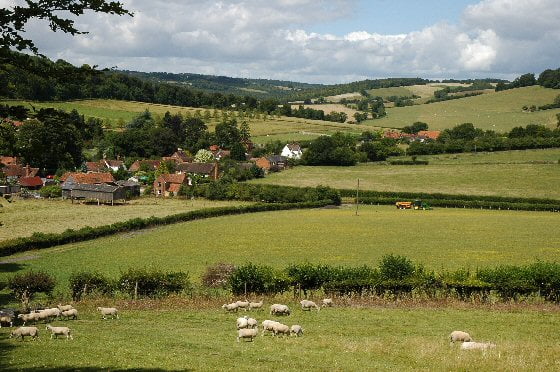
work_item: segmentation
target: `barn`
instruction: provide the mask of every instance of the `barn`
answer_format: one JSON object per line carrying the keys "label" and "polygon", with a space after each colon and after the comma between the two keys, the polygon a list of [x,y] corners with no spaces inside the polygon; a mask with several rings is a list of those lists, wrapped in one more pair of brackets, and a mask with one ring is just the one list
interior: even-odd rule
{"label": "barn", "polygon": [[102,203],[111,203],[112,206],[115,201],[126,201],[126,195],[125,188],[118,186],[102,184],[93,185],[89,184],[80,184],[74,185],[70,192],[70,197],[73,203],[74,199],[83,200],[97,201],[98,205]]}

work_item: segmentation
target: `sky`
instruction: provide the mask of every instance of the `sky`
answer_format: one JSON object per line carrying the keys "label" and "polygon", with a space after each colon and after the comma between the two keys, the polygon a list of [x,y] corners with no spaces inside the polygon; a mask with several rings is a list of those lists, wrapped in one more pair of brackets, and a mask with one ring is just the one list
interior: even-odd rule
{"label": "sky", "polygon": [[[526,72],[540,73],[546,68],[560,68],[560,0],[242,0],[221,1],[211,0],[124,0],[125,7],[134,12],[134,17],[87,13],[77,19],[78,29],[90,31],[87,35],[73,36],[51,32],[44,21],[33,21],[26,26],[27,35],[35,41],[41,52],[53,59],[61,58],[78,65],[85,64],[141,71],[187,72],[240,77],[278,79],[317,83],[340,83],[372,78],[396,77],[449,78],[476,78],[491,77],[512,79]],[[0,0],[0,7],[10,7],[19,0]]]}

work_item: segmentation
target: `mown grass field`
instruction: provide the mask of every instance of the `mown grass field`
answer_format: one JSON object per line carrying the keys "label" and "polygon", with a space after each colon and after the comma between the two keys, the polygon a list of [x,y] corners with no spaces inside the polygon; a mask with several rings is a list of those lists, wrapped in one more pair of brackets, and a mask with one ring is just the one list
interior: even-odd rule
{"label": "mown grass field", "polygon": [[[492,152],[462,153],[456,154],[444,154],[425,156],[419,156],[416,160],[428,160],[432,165],[439,164],[528,164],[551,163],[560,163],[560,149],[530,149],[528,150],[519,150]],[[392,157],[387,160],[411,160],[411,156]]]}
{"label": "mown grass field", "polygon": [[[115,278],[123,271],[131,267],[148,267],[189,272],[193,281],[198,282],[207,267],[218,262],[241,264],[249,262],[283,268],[289,264],[306,262],[353,266],[368,264],[376,267],[382,256],[391,253],[405,256],[434,270],[483,267],[504,264],[530,263],[537,259],[560,260],[560,236],[552,226],[556,226],[560,217],[557,213],[543,212],[503,211],[450,209],[436,209],[432,211],[402,211],[390,206],[360,206],[359,216],[355,216],[354,206],[344,206],[338,209],[301,210],[259,213],[213,218],[134,232],[42,250],[26,252],[0,259],[14,265],[10,272],[30,269],[50,272],[57,277],[59,291],[68,292],[67,280],[71,273],[82,270],[95,270]],[[6,276],[0,264],[0,281]]]}
{"label": "mown grass field", "polygon": [[[41,324],[39,340],[23,342],[7,339],[8,328],[0,329],[0,368],[7,370],[129,370],[216,371],[220,370],[355,371],[397,370],[401,371],[436,370],[518,371],[557,370],[560,365],[560,320],[557,310],[527,311],[503,310],[400,308],[381,308],[334,307],[311,313],[296,310],[289,317],[278,319],[288,325],[301,324],[305,331],[303,338],[259,336],[252,342],[236,342],[235,320],[238,315],[224,313],[217,308],[197,309],[192,307],[169,309],[122,309],[120,320],[101,320],[99,315],[92,311],[97,303],[78,304],[81,317],[78,321],[60,321],[52,324],[68,326],[74,331],[74,340],[51,340]],[[498,348],[486,352],[476,351],[461,351],[458,344],[451,346],[447,337],[450,332],[457,329],[467,330],[477,340],[495,342]],[[271,317],[265,311],[250,313],[260,322]]]}
{"label": "mown grass field", "polygon": [[241,204],[244,202],[211,201],[203,199],[190,200],[170,199],[145,197],[129,201],[125,204],[112,206],[106,205],[72,203],[68,200],[43,200],[16,200],[11,203],[3,201],[0,210],[0,241],[13,238],[29,236],[35,232],[50,233],[60,233],[67,229],[78,229],[85,226],[97,226],[106,225],[139,217],[146,218],[152,216],[160,217],[189,211],[197,209]]}
{"label": "mown grass field", "polygon": [[366,124],[387,127],[401,128],[417,121],[428,123],[431,130],[440,130],[453,127],[459,124],[470,122],[479,128],[501,132],[508,131],[517,126],[525,126],[529,124],[542,124],[551,127],[557,126],[556,114],[560,113],[560,109],[532,112],[534,113],[523,112],[522,107],[533,105],[538,106],[551,103],[560,92],[556,90],[534,86],[498,92],[489,93],[478,96],[429,104],[387,109],[387,117],[381,119],[365,121]]}

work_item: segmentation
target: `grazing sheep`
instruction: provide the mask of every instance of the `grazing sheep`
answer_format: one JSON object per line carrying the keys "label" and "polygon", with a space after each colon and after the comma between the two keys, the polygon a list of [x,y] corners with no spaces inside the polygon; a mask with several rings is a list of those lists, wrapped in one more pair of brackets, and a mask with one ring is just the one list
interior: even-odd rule
{"label": "grazing sheep", "polygon": [[261,309],[263,305],[263,301],[262,300],[259,302],[250,302],[249,305],[249,310],[256,309]]}
{"label": "grazing sheep", "polygon": [[243,329],[248,328],[248,319],[245,315],[245,317],[241,317],[237,319],[236,324],[237,329]]}
{"label": "grazing sheep", "polygon": [[77,309],[69,309],[71,310],[62,311],[61,316],[66,318],[68,320],[71,316],[73,320],[77,319],[78,315],[78,313]]}
{"label": "grazing sheep", "polygon": [[111,319],[114,319],[115,316],[118,320],[119,319],[118,310],[115,308],[109,308],[101,307],[97,307],[97,311],[100,311],[102,315],[102,319],[106,319],[106,316],[111,315]]}
{"label": "grazing sheep", "polygon": [[256,319],[252,318],[247,318],[247,327],[253,329],[258,327],[258,321]]}
{"label": "grazing sheep", "polygon": [[50,308],[40,311],[46,313],[48,318],[56,318],[60,317],[61,311],[59,308]]}
{"label": "grazing sheep", "polygon": [[288,306],[286,305],[278,304],[274,304],[270,306],[270,314],[273,315],[290,315],[290,310]]}
{"label": "grazing sheep", "polygon": [[246,339],[250,339],[251,343],[253,341],[253,337],[254,339],[258,334],[258,329],[239,329],[238,331],[237,342],[240,342],[240,338]]}
{"label": "grazing sheep", "polygon": [[320,306],[325,307],[331,307],[333,306],[333,302],[331,298],[326,298],[322,300],[322,305]]}
{"label": "grazing sheep", "polygon": [[490,348],[494,348],[497,346],[496,345],[492,343],[476,342],[463,342],[461,345],[461,350],[485,350]]}
{"label": "grazing sheep", "polygon": [[9,323],[9,327],[12,327],[13,325],[13,316],[4,313],[0,315],[0,328],[2,327],[2,323]]}
{"label": "grazing sheep", "polygon": [[37,317],[38,313],[31,313],[27,314],[19,314],[18,317],[20,319],[23,321],[23,325],[25,326],[27,322],[31,322],[31,321],[35,322],[39,319]]}
{"label": "grazing sheep", "polygon": [[236,312],[238,311],[238,307],[237,303],[233,303],[229,304],[226,304],[222,305],[222,308],[226,310],[228,312]]}
{"label": "grazing sheep", "polygon": [[318,311],[321,309],[312,301],[308,300],[302,300],[300,302],[302,310],[306,311],[307,310],[311,311],[313,307],[314,308]]}
{"label": "grazing sheep", "polygon": [[290,327],[288,327],[288,326],[278,322],[275,322],[272,327],[273,329],[273,335],[275,336],[279,334],[290,335]]}
{"label": "grazing sheep", "polygon": [[247,310],[249,308],[249,304],[251,304],[247,301],[236,301],[235,304],[236,304],[238,308],[243,308],[241,309]]}
{"label": "grazing sheep", "polygon": [[454,342],[458,341],[463,342],[468,342],[472,341],[472,340],[471,336],[467,333],[462,331],[453,331],[450,335],[450,342],[454,343]]}
{"label": "grazing sheep", "polygon": [[57,306],[60,311],[67,311],[73,309],[73,306],[71,305],[62,305],[60,304]]}
{"label": "grazing sheep", "polygon": [[56,339],[58,335],[62,335],[66,336],[66,339],[73,339],[70,328],[66,327],[52,327],[51,325],[47,325],[45,330],[49,330],[51,333],[51,340],[54,336]]}
{"label": "grazing sheep", "polygon": [[38,328],[36,327],[20,327],[15,330],[11,331],[10,338],[17,337],[21,337],[22,341],[23,341],[25,336],[30,336],[34,339],[38,337]]}
{"label": "grazing sheep", "polygon": [[299,325],[292,325],[290,329],[290,335],[294,335],[297,337],[302,336],[303,334],[303,330],[301,326]]}
{"label": "grazing sheep", "polygon": [[273,325],[277,323],[279,323],[278,322],[270,320],[264,320],[261,324],[262,328],[262,332],[261,336],[264,336],[265,332],[268,331],[273,332]]}

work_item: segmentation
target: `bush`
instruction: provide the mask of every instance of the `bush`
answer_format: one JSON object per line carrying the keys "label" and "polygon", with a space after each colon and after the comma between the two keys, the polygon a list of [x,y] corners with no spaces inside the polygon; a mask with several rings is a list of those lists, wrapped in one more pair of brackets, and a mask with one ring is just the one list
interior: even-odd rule
{"label": "bush", "polygon": [[46,186],[40,189],[40,196],[44,198],[54,198],[61,197],[62,195],[62,190],[60,186],[56,185],[49,185],[51,186]]}
{"label": "bush", "polygon": [[15,275],[8,280],[7,286],[18,300],[21,301],[24,310],[29,310],[29,303],[37,293],[44,293],[50,296],[56,284],[56,280],[52,276],[45,272],[40,271],[34,272],[33,270]]}
{"label": "bush", "polygon": [[214,288],[224,288],[228,285],[229,279],[234,271],[236,267],[232,264],[224,263],[218,263],[208,267],[203,275],[202,280],[203,285],[207,287]]}
{"label": "bush", "polygon": [[158,270],[136,269],[131,269],[121,274],[118,283],[119,289],[132,296],[155,297],[165,296],[174,293],[179,293],[191,288],[187,273],[179,272],[163,272]]}
{"label": "bush", "polygon": [[247,293],[262,294],[272,294],[281,293],[287,290],[290,284],[288,279],[280,274],[275,272],[270,266],[258,266],[249,263],[243,266],[240,266],[235,269],[231,275],[228,282],[230,288],[235,295],[239,295]]}
{"label": "bush", "polygon": [[108,295],[112,293],[115,286],[113,282],[97,272],[75,272],[77,273],[72,273],[69,279],[69,285],[72,297],[76,301],[80,300],[82,297],[92,293],[99,293],[104,295]]}
{"label": "bush", "polygon": [[415,268],[414,264],[410,260],[405,257],[391,254],[392,255],[386,255],[382,257],[379,267],[381,279],[386,280],[395,280],[397,281],[409,278],[414,274]]}

